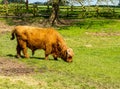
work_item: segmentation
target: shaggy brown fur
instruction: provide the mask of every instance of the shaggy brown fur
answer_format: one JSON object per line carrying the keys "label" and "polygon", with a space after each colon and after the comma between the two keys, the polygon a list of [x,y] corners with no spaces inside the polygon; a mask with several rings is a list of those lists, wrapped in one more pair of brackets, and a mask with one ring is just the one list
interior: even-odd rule
{"label": "shaggy brown fur", "polygon": [[21,55],[21,50],[26,58],[28,58],[29,57],[27,53],[27,47],[31,49],[33,54],[34,54],[34,51],[38,49],[42,49],[45,50],[45,59],[48,59],[48,57],[51,53],[56,61],[58,57],[62,58],[63,60],[67,62],[71,62],[72,60],[73,55],[73,51],[72,49],[67,47],[67,45],[66,45],[64,40],[60,34],[55,30],[52,28],[40,28],[36,27],[24,26],[16,26],[14,30],[12,32],[12,36],[11,40],[13,40],[15,37],[16,35],[17,41],[17,57],[20,57]]}

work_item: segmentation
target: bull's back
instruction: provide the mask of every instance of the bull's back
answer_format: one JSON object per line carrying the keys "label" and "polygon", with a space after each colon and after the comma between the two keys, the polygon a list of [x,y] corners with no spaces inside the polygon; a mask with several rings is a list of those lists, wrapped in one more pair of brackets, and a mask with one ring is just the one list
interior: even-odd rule
{"label": "bull's back", "polygon": [[16,32],[15,33],[19,36],[20,36],[21,39],[25,40],[30,44],[34,46],[40,46],[42,43],[42,45],[49,44],[55,44],[59,38],[59,40],[63,40],[61,36],[57,31],[52,28],[42,28],[27,26],[16,26],[15,28]]}

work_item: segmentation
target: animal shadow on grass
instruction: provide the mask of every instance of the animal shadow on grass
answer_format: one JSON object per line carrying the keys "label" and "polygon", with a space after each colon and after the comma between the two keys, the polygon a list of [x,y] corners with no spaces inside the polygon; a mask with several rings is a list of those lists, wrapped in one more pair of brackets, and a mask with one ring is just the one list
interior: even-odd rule
{"label": "animal shadow on grass", "polygon": [[[41,60],[45,60],[45,58],[44,57],[40,57],[30,56],[31,57],[27,59],[32,59]],[[13,58],[17,58],[17,56],[15,55],[9,54],[6,56]],[[47,59],[50,61],[57,61],[59,60],[55,60],[52,58]],[[22,59],[20,58],[25,59],[25,58],[26,57],[22,56],[19,58],[17,59]]]}
{"label": "animal shadow on grass", "polygon": [[[30,59],[34,59],[41,60],[47,60],[43,57],[36,57],[32,56],[31,58],[30,56]],[[54,60],[54,58],[48,58],[49,61],[57,61],[59,60]]]}
{"label": "animal shadow on grass", "polygon": [[[31,57],[28,59],[33,59],[44,60],[46,58],[40,57],[29,56]],[[16,58],[18,57],[16,55],[8,54],[7,56],[9,57]],[[22,58],[26,58],[23,56],[19,57]]]}

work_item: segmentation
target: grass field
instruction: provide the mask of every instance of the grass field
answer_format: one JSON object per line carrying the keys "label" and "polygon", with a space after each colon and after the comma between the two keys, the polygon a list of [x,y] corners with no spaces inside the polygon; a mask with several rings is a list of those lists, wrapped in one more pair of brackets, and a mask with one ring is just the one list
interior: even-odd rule
{"label": "grass field", "polygon": [[[74,55],[75,53],[72,63],[67,63],[60,59],[56,62],[50,55],[50,60],[48,61],[44,60],[44,51],[40,50],[36,51],[35,56],[29,59],[17,59],[14,57],[16,53],[16,40],[12,41],[10,39],[10,33],[8,32],[9,33],[0,34],[0,56],[3,57],[8,58],[11,60],[24,63],[31,67],[35,67],[37,68],[34,74],[27,75],[11,76],[0,76],[0,89],[120,89],[120,24],[119,26],[120,21],[118,20],[102,19],[87,19],[79,22],[72,26],[59,28],[58,30],[63,36],[66,41],[68,46],[74,49]],[[29,49],[29,55],[31,55],[31,51]]]}

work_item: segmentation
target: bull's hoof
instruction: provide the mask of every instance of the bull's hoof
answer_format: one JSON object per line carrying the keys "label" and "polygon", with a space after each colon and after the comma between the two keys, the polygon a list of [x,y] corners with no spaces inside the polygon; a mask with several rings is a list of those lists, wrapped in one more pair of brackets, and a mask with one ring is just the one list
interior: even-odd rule
{"label": "bull's hoof", "polygon": [[14,56],[17,58],[21,58],[21,56],[19,55]]}
{"label": "bull's hoof", "polygon": [[53,59],[57,61],[59,59],[55,58]]}
{"label": "bull's hoof", "polygon": [[25,56],[25,58],[29,58],[29,56]]}
{"label": "bull's hoof", "polygon": [[46,59],[44,60],[50,60],[48,59],[44,58]]}

